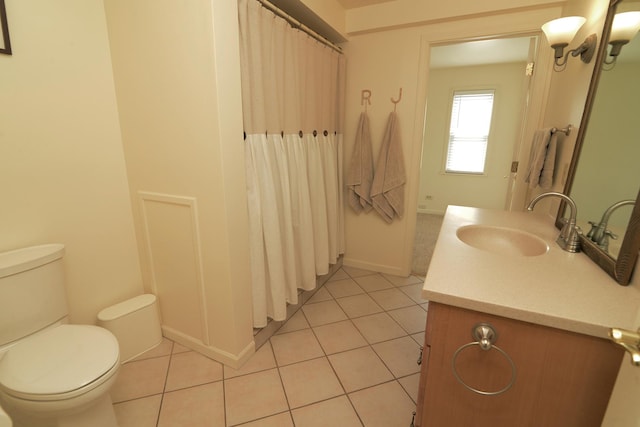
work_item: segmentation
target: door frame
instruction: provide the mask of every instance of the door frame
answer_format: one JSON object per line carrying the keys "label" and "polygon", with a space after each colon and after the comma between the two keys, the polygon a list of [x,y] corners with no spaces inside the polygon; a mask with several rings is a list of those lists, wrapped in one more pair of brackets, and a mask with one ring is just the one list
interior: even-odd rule
{"label": "door frame", "polygon": [[[478,31],[474,34],[472,29],[457,26],[454,30],[445,34],[423,34],[420,38],[420,51],[419,58],[415,121],[413,127],[415,137],[420,136],[420,144],[414,144],[411,158],[415,160],[409,167],[412,178],[415,182],[415,186],[408,186],[412,193],[408,195],[405,245],[404,252],[404,265],[402,270],[407,275],[411,274],[411,268],[415,233],[416,229],[419,186],[419,178],[423,146],[422,142],[425,130],[430,56],[431,46],[501,37],[538,36],[540,41],[544,37],[540,29],[517,30],[495,33],[491,30]],[[528,155],[535,130],[542,126],[548,97],[553,69],[553,50],[541,48],[537,50],[535,63],[537,68],[531,80],[531,96],[520,139],[521,143],[517,156],[520,166],[520,171],[513,179],[511,198],[508,204],[508,210],[524,210],[527,194],[527,185],[525,181],[524,167],[528,162]],[[551,10],[544,13],[551,14]]]}

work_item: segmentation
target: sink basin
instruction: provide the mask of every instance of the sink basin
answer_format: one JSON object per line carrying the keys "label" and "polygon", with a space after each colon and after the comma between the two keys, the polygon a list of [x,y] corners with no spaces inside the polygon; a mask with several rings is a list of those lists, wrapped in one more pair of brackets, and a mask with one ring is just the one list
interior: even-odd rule
{"label": "sink basin", "polygon": [[456,232],[457,237],[466,244],[475,248],[500,255],[511,256],[515,255],[520,256],[537,256],[545,254],[549,249],[546,242],[533,234],[516,229],[482,225],[471,225],[458,228]]}

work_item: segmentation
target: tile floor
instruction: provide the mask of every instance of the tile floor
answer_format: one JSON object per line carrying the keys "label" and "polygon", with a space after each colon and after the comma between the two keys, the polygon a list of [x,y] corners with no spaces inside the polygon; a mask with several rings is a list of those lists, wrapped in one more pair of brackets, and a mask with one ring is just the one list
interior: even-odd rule
{"label": "tile floor", "polygon": [[419,375],[418,357],[426,323],[427,303],[419,297],[423,279],[418,277],[401,278],[347,267],[343,267],[302,306],[256,353],[240,370],[232,369],[166,339],[161,345],[123,366],[112,392],[112,398],[120,427],[240,426],[255,427],[303,427],[325,426],[408,427],[415,407]]}

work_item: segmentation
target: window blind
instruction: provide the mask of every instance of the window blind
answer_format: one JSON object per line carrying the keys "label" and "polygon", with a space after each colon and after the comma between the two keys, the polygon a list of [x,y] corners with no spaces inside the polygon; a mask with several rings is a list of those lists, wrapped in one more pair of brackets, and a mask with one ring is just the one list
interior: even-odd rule
{"label": "window blind", "polygon": [[474,173],[479,174],[484,173],[487,148],[493,108],[494,90],[486,91],[455,91],[453,97],[446,164],[445,171],[455,173]]}

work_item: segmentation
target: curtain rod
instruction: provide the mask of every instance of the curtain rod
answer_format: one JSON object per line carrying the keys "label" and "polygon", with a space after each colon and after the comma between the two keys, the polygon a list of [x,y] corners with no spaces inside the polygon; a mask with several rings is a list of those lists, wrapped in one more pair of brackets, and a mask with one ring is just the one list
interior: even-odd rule
{"label": "curtain rod", "polygon": [[279,8],[266,0],[255,0],[264,7],[287,22],[294,28],[302,31],[319,42],[341,54],[343,53],[341,48],[336,45],[307,26],[295,19]]}

